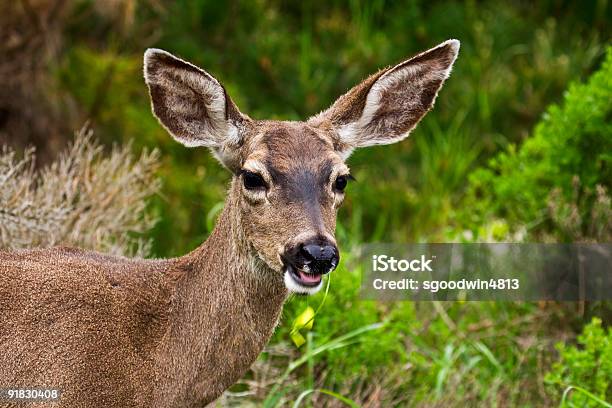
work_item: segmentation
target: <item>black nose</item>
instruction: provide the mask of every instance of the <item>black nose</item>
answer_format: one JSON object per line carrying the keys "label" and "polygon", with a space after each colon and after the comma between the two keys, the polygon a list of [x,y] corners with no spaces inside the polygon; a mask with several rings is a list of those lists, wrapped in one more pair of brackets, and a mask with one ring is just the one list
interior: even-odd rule
{"label": "black nose", "polygon": [[328,242],[312,242],[303,244],[300,246],[299,257],[302,265],[298,265],[310,273],[319,274],[325,274],[335,269],[339,261],[338,251],[335,245]]}

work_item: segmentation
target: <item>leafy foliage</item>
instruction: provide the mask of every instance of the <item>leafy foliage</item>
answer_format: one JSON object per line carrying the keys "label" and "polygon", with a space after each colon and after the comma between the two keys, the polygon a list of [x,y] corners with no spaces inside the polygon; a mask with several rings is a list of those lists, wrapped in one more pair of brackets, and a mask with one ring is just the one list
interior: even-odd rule
{"label": "leafy foliage", "polygon": [[519,148],[513,145],[490,161],[488,167],[474,172],[470,177],[469,193],[464,214],[470,227],[478,234],[478,228],[494,217],[501,217],[516,230],[526,225],[529,233],[535,236],[546,234],[557,240],[571,240],[589,239],[609,241],[612,236],[612,216],[609,193],[612,185],[612,48],[609,47],[606,59],[599,71],[584,84],[572,84],[566,94],[562,105],[552,105],[535,128],[534,135],[526,140]]}
{"label": "leafy foliage", "polygon": [[[603,328],[601,319],[595,318],[584,327],[582,332],[577,339],[577,345],[569,345],[565,343],[558,343],[556,347],[559,353],[559,360],[553,364],[552,368],[545,378],[546,382],[551,385],[555,393],[559,395],[570,386],[574,387],[578,386],[605,401],[612,401],[612,328]],[[586,407],[598,407],[603,406],[583,393],[575,392],[571,396],[571,401],[575,406]]]}

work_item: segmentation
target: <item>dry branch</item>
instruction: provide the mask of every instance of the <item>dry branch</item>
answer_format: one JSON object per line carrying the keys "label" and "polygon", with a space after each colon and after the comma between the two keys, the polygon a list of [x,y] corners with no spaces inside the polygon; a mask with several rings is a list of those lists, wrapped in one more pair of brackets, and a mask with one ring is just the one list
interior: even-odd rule
{"label": "dry branch", "polygon": [[61,245],[76,246],[112,254],[146,256],[149,250],[149,241],[141,235],[151,228],[155,221],[146,211],[147,199],[159,190],[160,181],[155,175],[158,165],[158,151],[144,152],[136,159],[131,152],[130,146],[114,147],[109,155],[105,155],[102,148],[92,137],[91,131],[84,129],[77,133],[74,143],[55,161],[40,171],[34,169],[34,149],[27,149],[20,160],[14,151],[5,146],[0,151],[0,248],[22,248]]}

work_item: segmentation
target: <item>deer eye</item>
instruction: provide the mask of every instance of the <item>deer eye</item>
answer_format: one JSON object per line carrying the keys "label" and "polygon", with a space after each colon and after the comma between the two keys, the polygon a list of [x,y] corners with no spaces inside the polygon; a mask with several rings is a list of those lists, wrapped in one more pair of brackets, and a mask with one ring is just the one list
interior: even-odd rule
{"label": "deer eye", "polygon": [[256,173],[245,170],[242,170],[241,174],[242,174],[243,183],[245,188],[250,190],[259,189],[266,189],[267,187],[266,183],[262,176]]}
{"label": "deer eye", "polygon": [[336,178],[336,179],[334,183],[334,189],[335,189],[340,192],[343,192],[347,185],[350,177],[350,175],[341,175]]}

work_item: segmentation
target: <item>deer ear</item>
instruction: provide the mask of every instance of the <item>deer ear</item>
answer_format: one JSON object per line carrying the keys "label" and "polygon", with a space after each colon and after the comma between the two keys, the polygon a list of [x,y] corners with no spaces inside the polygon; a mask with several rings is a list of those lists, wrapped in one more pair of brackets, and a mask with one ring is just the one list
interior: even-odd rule
{"label": "deer ear", "polygon": [[165,51],[157,49],[148,49],[144,55],[144,71],[145,81],[148,86],[154,114],[167,131],[178,141],[188,147],[206,146],[210,148],[218,159],[229,168],[233,169],[237,155],[237,150],[241,144],[245,127],[250,122],[249,118],[241,113],[227,94],[223,86],[213,77],[203,70]]}
{"label": "deer ear", "polygon": [[457,56],[460,44],[458,40],[449,40],[437,46],[397,65],[380,71],[371,76],[339,98],[330,108],[309,120],[310,124],[316,126],[331,126],[337,135],[336,148],[347,157],[354,148],[374,145],[395,143],[405,138],[421,119],[432,107],[439,90],[450,73],[453,64]]}

